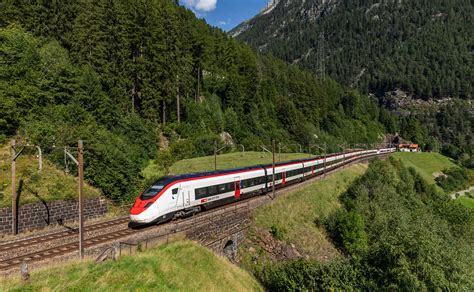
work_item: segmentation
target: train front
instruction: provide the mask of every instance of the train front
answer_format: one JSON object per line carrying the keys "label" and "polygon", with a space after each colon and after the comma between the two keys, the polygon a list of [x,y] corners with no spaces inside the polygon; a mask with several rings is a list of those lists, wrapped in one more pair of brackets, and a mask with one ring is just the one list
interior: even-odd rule
{"label": "train front", "polygon": [[165,220],[169,214],[167,214],[165,208],[170,206],[170,202],[166,202],[172,196],[168,196],[171,179],[166,177],[157,181],[153,184],[137,198],[133,206],[130,211],[130,222],[137,224],[147,224],[160,222]]}

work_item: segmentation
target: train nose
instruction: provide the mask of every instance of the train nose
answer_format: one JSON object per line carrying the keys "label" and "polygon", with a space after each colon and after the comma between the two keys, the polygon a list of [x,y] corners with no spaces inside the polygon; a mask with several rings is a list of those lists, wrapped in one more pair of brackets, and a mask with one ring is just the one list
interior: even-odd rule
{"label": "train nose", "polygon": [[130,214],[135,215],[141,214],[144,211],[153,204],[153,201],[145,201],[137,200],[131,209]]}

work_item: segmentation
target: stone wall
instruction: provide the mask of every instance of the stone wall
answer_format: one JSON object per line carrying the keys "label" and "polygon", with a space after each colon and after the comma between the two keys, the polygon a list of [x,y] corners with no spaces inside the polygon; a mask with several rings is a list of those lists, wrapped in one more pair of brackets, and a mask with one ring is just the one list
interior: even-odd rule
{"label": "stone wall", "polygon": [[[18,231],[21,232],[36,229],[40,229],[50,225],[74,221],[78,218],[78,202],[74,200],[61,200],[44,203],[38,203],[22,205],[19,207],[18,222]],[[105,200],[97,198],[93,198],[84,200],[84,219],[90,219],[100,217],[104,215],[107,211],[107,204]],[[0,208],[0,235],[11,233],[12,227],[12,212],[11,208]]]}

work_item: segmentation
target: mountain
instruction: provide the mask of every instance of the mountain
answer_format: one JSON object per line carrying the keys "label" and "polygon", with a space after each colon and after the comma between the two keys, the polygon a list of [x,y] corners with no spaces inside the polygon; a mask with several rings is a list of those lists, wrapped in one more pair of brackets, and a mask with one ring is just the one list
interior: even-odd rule
{"label": "mountain", "polygon": [[212,154],[215,142],[223,146],[220,135],[232,138],[234,144],[243,144],[247,150],[259,150],[273,139],[288,145],[298,143],[306,148],[315,143],[327,142],[332,152],[342,143],[372,143],[380,141],[386,128],[393,133],[397,126],[395,118],[377,105],[374,99],[347,88],[330,79],[322,79],[312,73],[269,56],[264,56],[195,17],[193,13],[170,0],[143,1],[125,0],[79,0],[75,1],[3,1],[0,10],[0,144],[14,135],[23,136],[33,143],[43,146],[45,154],[58,163],[62,162],[61,152],[53,150],[52,145],[76,145],[79,138],[85,140],[86,179],[112,199],[133,198],[146,182],[141,175],[142,168],[153,158],[161,166],[176,160]]}
{"label": "mountain", "polygon": [[252,19],[239,25],[230,32],[232,36],[253,46],[262,52],[268,53],[294,64],[298,64],[319,74],[324,74],[345,85],[374,93],[380,96],[395,90],[402,90],[416,98],[429,99],[440,99],[448,97],[459,97],[471,100],[474,87],[474,67],[473,48],[474,33],[472,26],[474,19],[473,1],[467,0],[433,0],[413,1],[391,0],[386,1],[374,0],[273,0],[266,9]]}

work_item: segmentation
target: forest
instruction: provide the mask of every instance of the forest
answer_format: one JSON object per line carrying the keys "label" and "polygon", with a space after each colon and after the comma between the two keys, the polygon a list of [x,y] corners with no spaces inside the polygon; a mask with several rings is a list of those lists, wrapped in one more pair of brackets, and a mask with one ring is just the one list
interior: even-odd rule
{"label": "forest", "polygon": [[397,123],[395,116],[380,108],[374,99],[347,88],[328,78],[323,78],[272,57],[261,55],[251,48],[231,38],[220,30],[209,26],[190,11],[169,0],[147,1],[78,0],[74,1],[3,1],[0,13],[0,137],[2,144],[15,135],[43,147],[46,154],[59,164],[63,157],[53,151],[52,146],[74,146],[79,138],[85,140],[85,175],[88,182],[102,190],[109,198],[122,200],[135,196],[145,182],[140,172],[150,159],[163,158],[174,160],[212,154],[214,141],[220,143],[219,134],[226,132],[232,136],[233,141],[249,149],[259,149],[274,139],[284,143],[300,143],[304,148],[313,143],[327,143],[334,152],[341,143],[372,143],[380,141],[387,130],[391,131]]}
{"label": "forest", "polygon": [[[384,97],[394,90],[402,90],[412,99],[413,105],[399,113],[398,124],[394,129],[407,139],[423,145],[425,150],[436,150],[457,159],[467,153],[466,161],[473,153],[473,129],[474,121],[472,95],[474,87],[474,67],[472,55],[472,41],[474,37],[472,26],[474,11],[472,1],[447,1],[443,0],[429,1],[377,1],[373,0],[323,1],[281,0],[270,12],[261,14],[235,28],[230,34],[254,47],[263,53],[267,53],[322,75],[327,75],[342,84],[376,96],[381,106],[387,106]],[[416,99],[427,100],[431,106],[416,106]],[[433,101],[450,99],[448,103],[438,105]]]}
{"label": "forest", "polygon": [[258,273],[258,277],[269,291],[305,290],[309,291],[332,290],[455,290],[464,291],[471,290],[474,284],[472,274],[472,247],[474,235],[474,210],[450,200],[448,196],[437,191],[434,185],[429,184],[412,168],[405,167],[399,160],[392,159],[388,161],[373,161],[364,175],[355,181],[339,200],[343,206],[327,216],[321,223],[334,243],[342,253],[342,257],[327,263],[303,258],[270,266]]}

